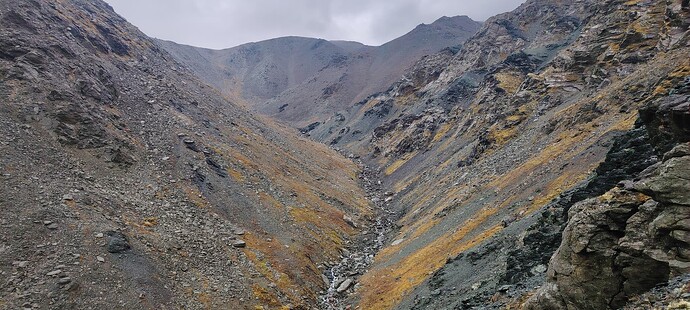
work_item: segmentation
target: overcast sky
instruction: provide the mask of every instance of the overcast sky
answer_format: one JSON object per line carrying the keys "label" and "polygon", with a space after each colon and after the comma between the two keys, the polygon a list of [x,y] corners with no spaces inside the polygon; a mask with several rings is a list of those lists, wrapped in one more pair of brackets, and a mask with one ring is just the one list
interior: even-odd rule
{"label": "overcast sky", "polygon": [[404,34],[420,23],[430,23],[442,16],[468,15],[475,20],[482,21],[491,16],[514,9],[525,0],[105,0],[121,15],[150,36],[196,46],[220,49],[282,36],[302,36],[338,40],[350,40],[372,45],[380,45]]}

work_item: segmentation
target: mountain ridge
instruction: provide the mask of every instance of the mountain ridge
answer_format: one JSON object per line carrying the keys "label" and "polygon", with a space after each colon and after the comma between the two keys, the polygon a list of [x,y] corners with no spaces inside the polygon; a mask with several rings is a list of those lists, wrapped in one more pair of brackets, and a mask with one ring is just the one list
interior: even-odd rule
{"label": "mountain ridge", "polygon": [[[305,127],[342,106],[351,104],[372,93],[384,90],[421,56],[460,43],[478,28],[480,24],[464,16],[442,18],[429,25],[421,25],[402,36],[379,46],[361,46],[349,44],[345,49],[328,40],[299,37],[286,37],[245,44],[229,49],[214,51],[178,45],[160,40],[162,46],[191,68],[208,83],[222,91],[227,97],[246,101],[251,109],[275,119]],[[296,58],[285,58],[285,54],[292,54]]]}

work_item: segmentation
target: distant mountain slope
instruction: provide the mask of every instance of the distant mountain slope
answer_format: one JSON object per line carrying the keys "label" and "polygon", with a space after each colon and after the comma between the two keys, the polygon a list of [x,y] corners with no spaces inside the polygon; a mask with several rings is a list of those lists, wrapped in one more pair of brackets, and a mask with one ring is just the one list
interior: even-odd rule
{"label": "distant mountain slope", "polygon": [[477,31],[481,24],[463,16],[442,18],[429,25],[420,25],[405,35],[378,47],[366,46],[355,42],[331,41],[296,37],[288,37],[247,44],[219,51],[196,48],[163,41],[159,41],[162,46],[206,81],[231,98],[243,98],[252,109],[299,127],[320,120],[334,111],[350,105],[373,93],[383,91],[401,76],[403,72],[423,55],[437,52],[443,48],[458,45]]}
{"label": "distant mountain slope", "polygon": [[325,40],[299,37],[285,37],[254,43],[250,43],[226,50],[210,50],[181,45],[166,41],[160,41],[161,45],[189,67],[205,80],[225,93],[230,93],[237,91],[245,98],[250,101],[261,101],[275,97],[285,90],[301,83],[332,63],[342,61],[347,57],[344,49]]}
{"label": "distant mountain slope", "polygon": [[352,221],[364,224],[371,211],[363,190],[358,186],[358,166],[324,146],[296,136],[293,131],[259,120],[203,83],[101,0],[72,0],[50,1],[14,0],[0,3],[0,174],[0,309],[205,309],[310,308],[318,303],[319,292],[326,289],[320,270],[326,262],[341,260],[341,247],[360,234]]}

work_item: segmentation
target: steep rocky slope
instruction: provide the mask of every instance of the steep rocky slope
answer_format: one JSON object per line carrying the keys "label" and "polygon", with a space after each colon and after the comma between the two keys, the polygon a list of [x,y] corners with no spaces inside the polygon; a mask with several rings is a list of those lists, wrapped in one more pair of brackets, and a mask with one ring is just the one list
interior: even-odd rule
{"label": "steep rocky slope", "polygon": [[676,276],[690,274],[690,203],[687,190],[690,186],[690,80],[674,85],[671,92],[646,104],[639,112],[649,134],[649,139],[640,142],[654,146],[659,161],[638,174],[631,174],[615,188],[600,196],[583,201],[570,209],[568,215],[569,221],[563,233],[562,243],[550,261],[546,284],[527,303],[526,309],[588,309],[621,308],[634,296],[647,291]]}
{"label": "steep rocky slope", "polygon": [[326,289],[321,276],[325,263],[340,260],[341,252],[356,232],[354,222],[365,225],[372,210],[358,182],[359,167],[323,146],[298,137],[290,130],[259,120],[230,102],[179,65],[167,52],[116,14],[103,1],[69,0],[41,1],[0,1],[0,254],[0,309],[85,309],[106,308],[129,309],[159,309],[244,308],[308,308],[318,303],[319,292]]}
{"label": "steep rocky slope", "polygon": [[[403,217],[398,220],[399,231],[376,256],[374,266],[360,278],[359,288],[351,300],[364,308],[428,309],[486,307],[521,304],[544,280],[550,258],[561,242],[561,233],[570,218],[582,220],[576,211],[592,209],[575,203],[604,194],[621,181],[632,178],[671,150],[658,143],[657,126],[686,126],[688,71],[688,3],[681,1],[578,1],[532,0],[510,13],[493,17],[458,50],[446,50],[421,60],[391,88],[337,113],[308,132],[311,136],[381,169],[395,209]],[[618,300],[608,306],[619,307],[622,301],[686,269],[674,266],[668,275],[661,268],[622,289],[610,284],[622,278],[596,282],[583,294],[563,297],[564,303],[597,293],[596,288],[615,290]],[[572,253],[560,249],[549,270],[549,285],[568,287],[549,293],[568,292],[579,279],[569,280],[560,266],[581,266]],[[678,103],[678,111],[654,121],[640,111],[662,99]],[[645,239],[644,245],[629,245],[601,253],[606,257],[655,244],[657,239]],[[663,245],[687,250],[688,244],[668,236]],[[619,225],[631,216],[640,228],[650,223],[633,215],[631,210],[618,220]],[[658,260],[659,252],[647,260],[640,253],[630,264]],[[682,253],[657,263],[670,265],[669,260],[687,262]],[[594,238],[594,250],[614,245]],[[625,268],[617,262],[609,267],[615,275]],[[657,214],[669,203],[661,198],[658,202]],[[622,229],[612,234],[618,238],[629,235]],[[622,243],[648,236],[621,238]],[[667,235],[676,228],[658,228]],[[589,307],[602,308],[593,298]],[[654,190],[641,191],[656,199]],[[566,230],[566,236],[581,237]]]}
{"label": "steep rocky slope", "polygon": [[294,37],[279,38],[240,46],[224,50],[208,50],[161,41],[161,46],[174,55],[177,59],[186,64],[202,78],[231,98],[244,99],[252,109],[300,128],[323,120],[334,112],[347,107],[373,93],[386,90],[407,69],[422,56],[433,53],[450,46],[456,46],[475,33],[481,24],[463,16],[442,18],[429,25],[420,25],[405,35],[381,46],[373,47],[350,42],[330,42],[326,40]]}

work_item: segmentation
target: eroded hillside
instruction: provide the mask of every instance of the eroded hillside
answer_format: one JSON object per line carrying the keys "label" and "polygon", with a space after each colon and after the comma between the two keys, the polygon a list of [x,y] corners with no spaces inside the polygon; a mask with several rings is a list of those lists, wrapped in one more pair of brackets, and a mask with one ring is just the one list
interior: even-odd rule
{"label": "eroded hillside", "polygon": [[0,110],[0,170],[2,174],[0,190],[0,309],[42,308],[195,309],[208,308],[305,307],[317,304],[319,292],[325,288],[321,275],[324,263],[339,259],[341,250],[349,241],[356,230],[344,220],[345,216],[363,224],[372,211],[358,182],[359,167],[324,146],[298,137],[292,131],[260,120],[222,98],[218,92],[205,85],[102,1],[63,0],[49,1],[0,1]]}

